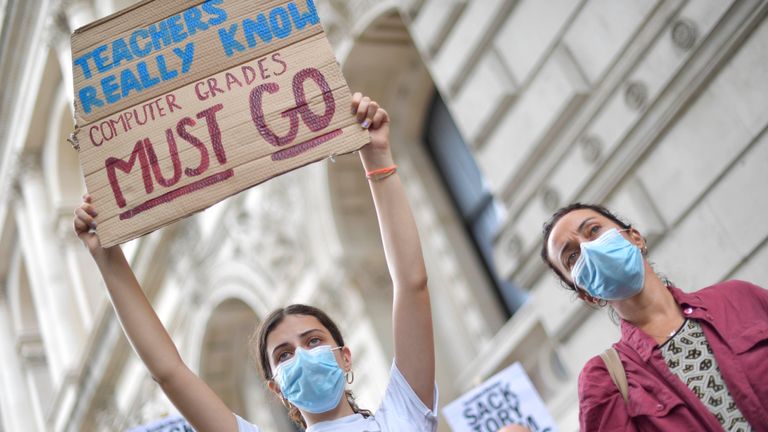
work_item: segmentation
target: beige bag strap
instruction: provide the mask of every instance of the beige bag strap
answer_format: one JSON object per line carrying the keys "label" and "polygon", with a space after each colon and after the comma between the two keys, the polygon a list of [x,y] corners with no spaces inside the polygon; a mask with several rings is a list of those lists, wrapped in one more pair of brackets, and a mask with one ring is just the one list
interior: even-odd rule
{"label": "beige bag strap", "polygon": [[619,390],[625,402],[628,402],[628,386],[625,369],[624,368],[619,357],[618,353],[615,348],[609,348],[600,355],[606,365],[611,378],[614,383]]}

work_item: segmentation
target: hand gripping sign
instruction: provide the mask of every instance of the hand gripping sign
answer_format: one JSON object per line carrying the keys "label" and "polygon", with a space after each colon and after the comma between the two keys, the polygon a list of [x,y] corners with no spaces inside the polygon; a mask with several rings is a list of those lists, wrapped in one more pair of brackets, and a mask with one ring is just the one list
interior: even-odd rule
{"label": "hand gripping sign", "polygon": [[476,388],[463,395],[443,408],[443,413],[453,432],[496,432],[505,425],[516,424],[525,426],[532,432],[557,432],[557,427],[547,410],[520,363],[515,363],[492,377]]}
{"label": "hand gripping sign", "polygon": [[365,145],[370,138],[349,112],[350,94],[331,47],[325,38],[313,0],[147,0],[75,31],[72,41],[76,128],[73,136],[88,190],[98,211],[98,234],[105,247],[128,241],[211,205],[231,195],[293,169],[338,154],[351,152]]}

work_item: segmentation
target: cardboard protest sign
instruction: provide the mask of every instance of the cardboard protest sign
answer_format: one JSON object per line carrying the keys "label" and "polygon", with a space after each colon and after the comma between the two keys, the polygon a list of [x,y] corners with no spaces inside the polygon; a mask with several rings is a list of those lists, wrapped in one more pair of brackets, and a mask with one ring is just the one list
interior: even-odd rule
{"label": "cardboard protest sign", "polygon": [[333,155],[354,151],[369,142],[369,135],[356,122],[350,111],[350,94],[331,47],[324,34],[313,0],[147,0],[75,31],[72,41],[76,128],[73,137],[88,190],[98,211],[98,233],[104,247],[133,239],[280,174]]}
{"label": "cardboard protest sign", "polygon": [[148,424],[132,428],[125,432],[194,432],[194,429],[188,424],[184,418],[179,415],[173,415],[163,419],[152,422]]}
{"label": "cardboard protest sign", "polygon": [[453,432],[496,432],[506,424],[519,424],[527,427],[533,432],[557,432],[557,427],[520,363],[516,363],[492,377],[479,386],[449,404],[443,408],[443,413]]}

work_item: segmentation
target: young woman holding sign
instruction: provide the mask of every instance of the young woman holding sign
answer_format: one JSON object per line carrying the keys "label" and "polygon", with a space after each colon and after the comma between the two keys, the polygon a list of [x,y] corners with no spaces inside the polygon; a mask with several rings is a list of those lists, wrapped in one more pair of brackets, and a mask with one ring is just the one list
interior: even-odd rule
{"label": "young woman holding sign", "polygon": [[[325,313],[310,306],[294,305],[276,310],[266,318],[253,338],[259,368],[270,389],[285,405],[295,422],[311,432],[330,431],[346,432],[369,431],[435,431],[437,426],[433,335],[427,277],[416,226],[390,151],[388,114],[369,98],[357,93],[353,96],[352,108],[362,126],[370,129],[371,143],[360,150],[361,161],[367,173],[376,209],[389,270],[394,284],[393,314],[395,355],[388,388],[376,415],[357,407],[344,385],[353,379],[351,350],[345,344],[337,327]],[[102,248],[97,235],[90,230],[95,227],[96,210],[86,194],[85,201],[75,212],[74,226],[77,234],[90,251],[101,272],[117,315],[130,342],[164,392],[194,428],[200,432],[255,432],[259,429],[233,414],[210,388],[184,364],[175,346],[145,296],[119,247]]]}
{"label": "young woman holding sign", "polygon": [[684,292],[655,274],[647,258],[648,249],[641,233],[606,209],[595,205],[574,204],[557,211],[544,226],[544,239],[541,252],[542,258],[567,286],[589,304],[611,307],[621,319],[621,340],[602,357],[597,356],[588,361],[579,378],[580,422],[582,431],[768,431],[768,291],[744,281],[729,281],[691,292]]}

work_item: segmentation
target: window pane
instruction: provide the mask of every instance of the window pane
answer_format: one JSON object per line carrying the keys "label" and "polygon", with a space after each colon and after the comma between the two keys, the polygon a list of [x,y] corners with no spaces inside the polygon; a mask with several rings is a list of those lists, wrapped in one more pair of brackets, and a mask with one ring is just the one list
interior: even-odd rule
{"label": "window pane", "polygon": [[447,108],[438,95],[433,103],[427,127],[427,141],[437,166],[441,173],[455,201],[463,219],[471,218],[473,213],[477,213],[488,193],[479,169],[457,129]]}
{"label": "window pane", "polygon": [[527,294],[512,283],[501,279],[495,269],[493,258],[493,240],[500,227],[503,216],[502,207],[498,205],[484,179],[471,152],[461,136],[446,106],[437,92],[427,120],[425,140],[433,160],[445,183],[468,233],[473,241],[489,275],[495,286],[498,295],[510,315],[515,312],[525,301]]}

